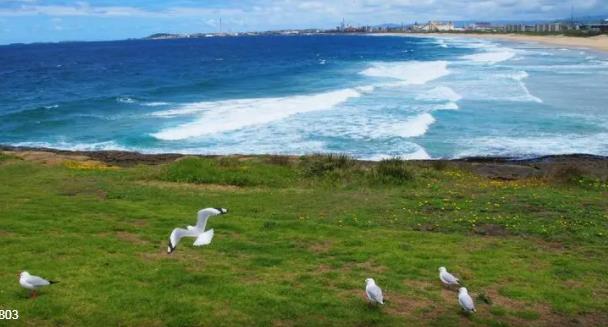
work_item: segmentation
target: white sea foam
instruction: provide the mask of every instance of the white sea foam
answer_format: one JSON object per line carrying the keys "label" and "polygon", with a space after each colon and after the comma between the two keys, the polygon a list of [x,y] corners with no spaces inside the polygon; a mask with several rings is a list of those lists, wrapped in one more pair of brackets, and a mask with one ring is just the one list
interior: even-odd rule
{"label": "white sea foam", "polygon": [[423,113],[410,118],[402,122],[391,122],[383,124],[377,128],[371,133],[373,138],[389,137],[393,137],[395,136],[407,138],[418,137],[426,134],[429,128],[436,120],[430,113]]}
{"label": "white sea foam", "polygon": [[527,86],[524,82],[523,80],[528,78],[529,74],[525,71],[519,71],[510,75],[509,77],[514,80],[517,81],[520,87],[523,91],[525,93],[525,97],[524,98],[534,102],[541,103],[543,103],[543,100],[533,95],[532,95]]}
{"label": "white sea foam", "polygon": [[481,137],[463,141],[460,143],[466,150],[460,151],[456,157],[462,157],[482,155],[487,156],[534,156],[556,154],[561,154],[584,153],[602,155],[608,151],[608,133],[598,133],[600,134],[582,135],[575,134],[571,135],[556,135],[509,137]]}
{"label": "white sea foam", "polygon": [[452,88],[445,86],[440,86],[427,91],[420,94],[415,98],[418,100],[444,100],[454,102],[456,102],[462,99],[462,96],[456,92]]}
{"label": "white sea foam", "polygon": [[149,102],[147,103],[141,103],[142,106],[150,106],[148,107],[163,106],[168,105],[171,103],[163,102]]}
{"label": "white sea foam", "polygon": [[89,143],[74,143],[66,141],[57,141],[55,142],[21,142],[13,144],[14,146],[21,147],[37,147],[59,149],[63,150],[78,151],[101,151],[106,150],[127,151],[131,151],[134,149],[130,149],[123,146],[114,141],[97,142]]}
{"label": "white sea foam", "polygon": [[404,137],[415,137],[424,135],[432,124],[436,121],[432,115],[428,113],[424,113],[408,120],[400,124],[394,126],[400,130],[395,130],[395,134]]}
{"label": "white sea foam", "polygon": [[436,39],[436,44],[441,47],[444,48],[448,48],[448,46],[445,41],[444,39],[438,39],[440,38]]}
{"label": "white sea foam", "polygon": [[460,108],[458,104],[454,102],[446,102],[448,103],[441,104],[434,106],[433,110],[457,110]]}
{"label": "white sea foam", "polygon": [[518,81],[521,81],[529,77],[529,74],[525,71],[518,71],[509,75],[508,76],[508,77]]}
{"label": "white sea foam", "polygon": [[461,59],[467,60],[478,63],[490,64],[490,65],[509,60],[515,57],[516,53],[512,49],[504,48],[489,48],[493,50],[469,55],[462,56]]}
{"label": "white sea foam", "polygon": [[384,154],[377,154],[372,156],[360,158],[364,160],[375,161],[380,161],[388,159],[392,159],[395,158],[403,160],[428,160],[432,158],[423,147],[416,145],[418,147],[415,151],[408,153],[404,153],[396,155]]}
{"label": "white sea foam", "polygon": [[358,91],[364,93],[372,93],[376,88],[376,86],[372,85],[368,85],[366,86],[361,86],[354,88]]}
{"label": "white sea foam", "polygon": [[375,63],[369,68],[361,72],[361,74],[371,77],[390,78],[400,80],[402,85],[422,85],[436,79],[440,78],[449,74],[448,65],[448,61],[430,61],[426,62],[418,61],[406,61],[408,62],[380,63]]}
{"label": "white sea foam", "polygon": [[294,96],[279,98],[264,98],[233,100],[193,103],[178,109],[154,113],[158,116],[174,116],[201,113],[195,120],[175,127],[167,128],[151,135],[156,138],[163,140],[179,140],[236,130],[249,126],[260,125],[283,119],[296,114],[330,109],[352,98],[361,96],[361,93],[354,89],[345,89],[318,94]]}
{"label": "white sea foam", "polygon": [[116,98],[116,101],[122,103],[126,103],[131,104],[137,102],[137,101],[129,97],[123,96],[124,97],[120,97]]}

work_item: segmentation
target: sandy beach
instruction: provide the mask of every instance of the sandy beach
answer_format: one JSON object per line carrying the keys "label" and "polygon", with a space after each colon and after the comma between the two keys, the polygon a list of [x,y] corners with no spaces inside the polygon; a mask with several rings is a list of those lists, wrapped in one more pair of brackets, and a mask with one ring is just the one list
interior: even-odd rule
{"label": "sandy beach", "polygon": [[518,42],[531,42],[564,47],[569,48],[585,48],[607,52],[608,52],[608,35],[602,35],[591,37],[574,37],[559,35],[548,35],[544,36],[538,35],[502,34],[462,33],[433,33],[421,34],[417,33],[407,34],[400,34],[396,33],[392,35],[440,36],[448,36],[469,37]]}

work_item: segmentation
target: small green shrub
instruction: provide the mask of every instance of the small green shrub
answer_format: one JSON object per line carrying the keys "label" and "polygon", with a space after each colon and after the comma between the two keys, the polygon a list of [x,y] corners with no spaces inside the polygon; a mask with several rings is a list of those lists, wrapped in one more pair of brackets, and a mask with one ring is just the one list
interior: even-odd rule
{"label": "small green shrub", "polygon": [[14,159],[20,159],[20,158],[10,155],[0,152],[0,161],[2,161]]}
{"label": "small green shrub", "polygon": [[374,168],[373,172],[374,178],[378,181],[385,183],[395,183],[399,184],[408,182],[414,180],[414,175],[412,171],[407,167],[407,163],[403,160],[397,158],[381,160]]}
{"label": "small green shrub", "polygon": [[299,168],[302,175],[308,177],[322,177],[337,171],[344,171],[354,167],[356,161],[346,154],[314,154],[316,155],[302,157],[300,163]]}
{"label": "small green shrub", "polygon": [[216,158],[217,165],[220,167],[227,168],[236,169],[239,167],[240,163],[237,157],[221,157],[217,159]]}
{"label": "small green shrub", "polygon": [[433,160],[431,163],[431,167],[436,170],[438,171],[442,171],[446,169],[448,166],[447,162],[444,160]]}
{"label": "small green shrub", "polygon": [[281,155],[271,155],[266,158],[266,162],[273,165],[284,166],[290,166],[291,162],[290,157]]}

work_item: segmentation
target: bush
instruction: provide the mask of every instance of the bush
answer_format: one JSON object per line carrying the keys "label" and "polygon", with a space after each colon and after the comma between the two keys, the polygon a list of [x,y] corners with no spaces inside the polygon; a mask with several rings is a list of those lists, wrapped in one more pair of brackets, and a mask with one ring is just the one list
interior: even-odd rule
{"label": "bush", "polygon": [[447,162],[444,160],[433,160],[431,163],[431,167],[436,170],[438,171],[442,171],[446,169],[448,166]]}
{"label": "bush", "polygon": [[20,158],[10,155],[0,152],[0,161],[2,161],[16,159],[20,160]]}
{"label": "bush", "polygon": [[266,162],[270,164],[281,166],[288,166],[291,164],[290,157],[281,155],[271,155],[266,158]]}
{"label": "bush", "polygon": [[345,154],[314,154],[316,155],[302,157],[300,163],[299,167],[301,174],[307,177],[322,177],[335,172],[348,170],[355,166],[355,161],[349,156]]}
{"label": "bush", "polygon": [[395,183],[399,184],[404,183],[410,181],[414,179],[414,175],[411,170],[407,167],[407,163],[403,160],[397,158],[381,160],[374,169],[374,177],[379,181],[386,183]]}

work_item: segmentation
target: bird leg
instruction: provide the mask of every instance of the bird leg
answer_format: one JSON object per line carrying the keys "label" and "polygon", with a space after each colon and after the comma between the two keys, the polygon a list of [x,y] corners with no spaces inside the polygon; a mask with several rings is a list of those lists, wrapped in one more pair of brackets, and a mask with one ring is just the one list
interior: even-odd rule
{"label": "bird leg", "polygon": [[32,290],[31,297],[33,299],[35,299],[37,296],[36,290]]}

